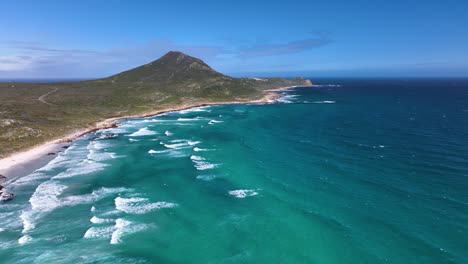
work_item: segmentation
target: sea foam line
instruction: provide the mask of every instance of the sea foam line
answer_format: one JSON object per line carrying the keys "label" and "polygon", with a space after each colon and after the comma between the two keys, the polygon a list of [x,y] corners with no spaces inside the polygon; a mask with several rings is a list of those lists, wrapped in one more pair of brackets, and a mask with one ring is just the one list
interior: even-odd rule
{"label": "sea foam line", "polygon": [[195,168],[198,170],[204,170],[213,169],[219,166],[219,164],[214,164],[207,162],[206,163],[206,159],[202,157],[194,155],[193,154],[190,158],[194,164]]}
{"label": "sea foam line", "polygon": [[324,101],[315,101],[311,103],[318,104],[335,104],[336,102],[337,101],[326,100]]}
{"label": "sea foam line", "polygon": [[149,130],[149,128],[147,127],[143,128],[142,128],[135,132],[131,134],[130,134],[126,136],[132,137],[147,136],[152,135],[156,135],[157,133],[157,132]]}
{"label": "sea foam line", "polygon": [[230,193],[228,194],[237,198],[241,198],[242,199],[247,197],[259,195],[257,194],[259,193],[254,190],[244,189],[240,189],[238,190],[234,190],[227,192]]}
{"label": "sea foam line", "polygon": [[35,228],[36,224],[45,214],[63,206],[73,206],[81,204],[91,203],[102,199],[112,194],[129,191],[125,188],[107,188],[103,187],[96,190],[90,194],[70,196],[59,198],[68,187],[68,186],[61,184],[54,180],[50,180],[39,185],[31,197],[29,201],[31,205],[31,209],[23,211],[20,216],[23,223],[23,228],[22,233],[25,234]]}
{"label": "sea foam line", "polygon": [[197,152],[212,151],[212,149],[204,149],[196,147],[192,149],[194,150],[193,151]]}
{"label": "sea foam line", "polygon": [[119,196],[115,198],[114,202],[115,204],[115,208],[120,211],[131,214],[144,214],[154,210],[165,208],[172,208],[177,206],[177,204],[168,202],[151,202],[146,198],[136,197],[124,198]]}
{"label": "sea foam line", "polygon": [[220,121],[216,120],[212,119],[214,120],[211,120],[207,123],[210,125],[218,123],[221,123],[225,121]]}

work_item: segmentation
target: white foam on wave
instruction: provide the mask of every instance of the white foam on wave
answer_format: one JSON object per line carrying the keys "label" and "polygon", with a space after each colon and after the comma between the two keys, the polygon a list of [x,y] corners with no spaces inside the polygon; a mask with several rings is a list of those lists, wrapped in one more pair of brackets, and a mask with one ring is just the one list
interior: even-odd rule
{"label": "white foam on wave", "polygon": [[94,212],[96,210],[95,206],[92,206],[90,210],[92,212]]}
{"label": "white foam on wave", "polygon": [[210,125],[218,123],[222,123],[224,121],[213,120],[215,119],[211,120],[207,123]]}
{"label": "white foam on wave", "polygon": [[167,130],[166,132],[165,130],[165,135],[167,136],[171,136],[174,134],[172,133],[171,132]]}
{"label": "white foam on wave", "polygon": [[82,148],[77,149],[76,146],[70,146],[62,153],[58,155],[52,160],[44,166],[38,169],[33,173],[17,179],[12,182],[9,186],[22,185],[36,183],[40,180],[46,179],[51,177],[46,173],[55,169],[62,168],[71,167],[81,162],[81,159],[77,158],[72,154],[76,154],[80,156],[84,155],[89,150]]}
{"label": "white foam on wave", "polygon": [[79,175],[91,174],[100,171],[104,170],[109,165],[100,162],[104,161],[109,160],[121,157],[122,156],[116,156],[116,154],[111,152],[101,152],[101,150],[109,146],[108,143],[105,143],[93,141],[85,148],[88,150],[88,154],[86,155],[86,159],[82,160],[76,159],[80,162],[73,165],[75,166],[68,166],[68,169],[61,173],[51,178],[54,179],[60,179],[73,177]]}
{"label": "white foam on wave", "polygon": [[202,107],[196,107],[183,110],[178,111],[178,113],[183,114],[191,113],[196,112],[211,112],[211,110],[207,109],[211,106],[206,106]]}
{"label": "white foam on wave", "polygon": [[[116,134],[124,134],[129,132],[125,129],[125,126],[121,126],[119,127],[113,128],[109,128],[101,130],[103,133]],[[132,126],[126,126],[129,127],[134,127]]]}
{"label": "white foam on wave", "polygon": [[190,157],[194,165],[197,170],[204,170],[213,169],[219,166],[219,164],[215,164],[207,162],[203,157],[193,155]]}
{"label": "white foam on wave", "polygon": [[[15,230],[18,228],[22,227],[22,223],[17,219],[20,215],[22,206],[10,206],[13,204],[0,204],[0,227],[0,232],[2,232],[8,230]],[[0,242],[0,244],[0,249],[2,246]],[[5,210],[5,212],[2,211]]]}
{"label": "white foam on wave", "polygon": [[[65,152],[57,156],[46,165],[36,171],[37,172],[46,172],[50,171],[59,167],[63,167],[75,164],[76,160],[71,158],[68,156],[66,154],[73,149],[73,146],[68,148]],[[25,177],[20,177],[23,178]]]}
{"label": "white foam on wave", "polygon": [[111,236],[110,244],[119,244],[122,240],[122,238],[125,234],[138,232],[143,230],[147,228],[147,226],[142,224],[136,224],[136,225],[131,222],[120,218],[115,221],[114,231]]}
{"label": "white foam on wave", "polygon": [[121,240],[121,238],[124,232],[124,228],[130,225],[132,223],[130,222],[120,218],[115,221],[115,230],[112,234],[110,244],[118,244]]}
{"label": "white foam on wave", "polygon": [[35,191],[32,195],[29,201],[33,210],[44,211],[50,211],[60,206],[60,199],[57,197],[62,194],[64,190],[68,188],[66,185],[61,184],[54,180],[50,180],[43,183],[38,186]]}
{"label": "white foam on wave", "polygon": [[87,156],[87,159],[92,161],[96,161],[96,162],[109,160],[117,158],[116,154],[112,152],[98,152],[94,150],[90,150],[90,152]]}
{"label": "white foam on wave", "polygon": [[195,165],[196,169],[199,170],[204,170],[213,169],[217,167],[219,165],[217,164],[213,164],[205,162],[197,162]]}
{"label": "white foam on wave", "polygon": [[[92,160],[84,160],[76,166],[72,167],[61,173],[51,178],[54,179],[61,179],[74,177],[80,175],[85,175],[95,173],[103,170],[110,165],[107,164],[96,162]],[[92,158],[96,158],[98,157],[94,157]]]}
{"label": "white foam on wave", "polygon": [[115,230],[114,226],[102,226],[94,227],[90,227],[85,233],[83,237],[83,238],[90,239],[102,238],[106,239],[110,239],[113,231]]}
{"label": "white foam on wave", "polygon": [[[88,150],[101,150],[109,147],[113,145],[107,141],[98,140],[94,140],[89,143],[87,147]],[[101,137],[103,137],[102,134]]]}
{"label": "white foam on wave", "polygon": [[201,143],[202,142],[196,141],[180,140],[179,143],[169,144],[163,143],[165,142],[160,142],[160,144],[165,146],[166,148],[173,149],[182,149],[187,148],[194,145]]}
{"label": "white foam on wave", "polygon": [[129,135],[126,135],[132,137],[145,136],[156,135],[157,133],[157,132],[149,130],[148,127],[144,127],[146,128],[142,128],[135,132]]}
{"label": "white foam on wave", "polygon": [[145,119],[141,121],[144,123],[149,123],[158,122],[158,120],[156,119]]}
{"label": "white foam on wave", "polygon": [[32,240],[32,237],[28,235],[26,235],[22,236],[22,237],[18,239],[18,244],[22,245]]}
{"label": "white foam on wave", "polygon": [[206,160],[204,158],[199,156],[193,155],[189,157],[191,158],[190,159],[194,161],[199,161]]}
{"label": "white foam on wave", "polygon": [[315,101],[311,103],[318,104],[334,104],[337,102],[335,101],[326,100],[324,101]]}
{"label": "white foam on wave", "polygon": [[23,177],[21,177],[19,178],[10,184],[8,185],[11,186],[26,185],[33,184],[37,184],[38,181],[50,178],[50,175],[40,172],[36,172]]}
{"label": "white foam on wave", "polygon": [[22,219],[23,228],[22,233],[26,233],[30,230],[34,229],[35,228],[34,215],[34,211],[23,211],[20,216],[21,221]]}
{"label": "white foam on wave", "polygon": [[161,150],[152,150],[152,149],[147,152],[150,154],[158,154],[169,153],[173,151],[174,150],[169,149]]}
{"label": "white foam on wave", "polygon": [[163,144],[166,148],[175,149],[179,149],[188,147],[188,144],[186,143],[182,143],[168,144],[164,144],[163,142]]}
{"label": "white foam on wave", "polygon": [[59,183],[56,181],[52,180],[43,183],[38,186],[36,190],[31,197],[29,201],[32,209],[42,212],[46,212],[51,211],[61,206],[71,206],[75,205],[88,203],[96,201],[104,198],[112,194],[124,192],[128,191],[128,189],[122,187],[120,188],[107,188],[103,187],[93,191],[91,194],[78,195],[74,195],[61,198],[58,197],[69,187]]}
{"label": "white foam on wave", "polygon": [[194,150],[193,151],[197,152],[212,151],[212,149],[204,149],[196,147],[192,149]]}
{"label": "white foam on wave", "polygon": [[114,201],[116,209],[123,212],[133,214],[144,214],[154,210],[165,208],[169,208],[176,207],[178,204],[167,202],[149,202],[148,198],[135,197],[125,198],[118,196],[120,197],[116,197]]}
{"label": "white foam on wave", "polygon": [[128,189],[122,187],[116,188],[107,188],[103,187],[93,191],[91,194],[79,195],[70,196],[62,198],[60,202],[60,206],[73,206],[75,205],[91,203],[102,199],[107,197],[113,194],[120,193],[128,191]]}
{"label": "white foam on wave", "polygon": [[187,141],[187,144],[191,146],[197,145],[201,143],[201,141]]}
{"label": "white foam on wave", "polygon": [[90,219],[90,221],[91,223],[96,224],[100,224],[112,222],[115,220],[111,219],[101,218],[94,216]]}
{"label": "white foam on wave", "polygon": [[[183,144],[188,144],[189,146],[193,146],[201,143],[201,141],[193,141],[185,139],[175,139],[168,142],[172,143]],[[164,144],[163,142],[162,144]]]}
{"label": "white foam on wave", "polygon": [[130,138],[129,137],[129,141],[132,142],[137,142],[141,140]]}
{"label": "white foam on wave", "polygon": [[299,96],[297,95],[285,95],[281,97],[276,99],[277,102],[284,103],[293,103],[293,101],[292,100],[297,97]]}
{"label": "white foam on wave", "polygon": [[34,229],[37,222],[45,213],[50,212],[62,206],[73,206],[81,204],[91,203],[102,199],[112,194],[128,191],[126,188],[100,188],[94,191],[90,194],[78,195],[70,196],[59,198],[68,187],[65,185],[61,184],[54,180],[50,180],[39,185],[29,200],[32,209],[23,211],[20,216],[23,223],[23,229],[22,233],[26,233],[31,230]]}
{"label": "white foam on wave", "polygon": [[194,118],[178,118],[177,121],[199,121],[204,119],[200,117],[196,117]]}
{"label": "white foam on wave", "polygon": [[257,194],[259,193],[254,190],[242,189],[238,189],[240,190],[233,190],[228,192],[229,194],[237,198],[244,198],[252,196],[259,195]]}

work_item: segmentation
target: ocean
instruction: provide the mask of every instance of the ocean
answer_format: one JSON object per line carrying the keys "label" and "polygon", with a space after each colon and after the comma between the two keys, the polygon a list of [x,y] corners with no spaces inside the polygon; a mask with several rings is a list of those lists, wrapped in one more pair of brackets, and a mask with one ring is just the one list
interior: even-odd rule
{"label": "ocean", "polygon": [[0,206],[0,263],[331,263],[468,263],[468,79],[313,79],[314,87],[296,88],[283,93],[278,103],[266,105],[245,104],[201,107],[144,118],[121,120],[121,126],[89,134],[75,141],[46,166],[26,176],[10,180],[7,185],[17,198]]}

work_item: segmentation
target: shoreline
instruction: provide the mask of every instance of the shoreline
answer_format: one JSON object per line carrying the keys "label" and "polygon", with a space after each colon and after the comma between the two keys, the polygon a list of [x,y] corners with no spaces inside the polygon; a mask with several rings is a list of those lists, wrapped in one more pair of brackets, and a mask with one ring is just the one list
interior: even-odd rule
{"label": "shoreline", "polygon": [[166,113],[175,112],[192,108],[198,107],[218,105],[251,104],[267,104],[274,103],[277,98],[281,97],[279,92],[288,90],[299,87],[312,87],[312,85],[305,85],[303,86],[290,86],[264,90],[265,95],[262,98],[255,100],[216,102],[197,102],[192,104],[188,103],[183,104],[176,107],[172,107],[133,115],[109,118],[96,123],[96,125],[76,131],[58,138],[50,140],[23,151],[13,153],[4,158],[0,159],[0,183],[5,182],[27,175],[44,166],[56,157],[58,153],[64,150],[68,144],[85,135],[99,130],[118,126],[118,121],[133,118],[142,118]]}

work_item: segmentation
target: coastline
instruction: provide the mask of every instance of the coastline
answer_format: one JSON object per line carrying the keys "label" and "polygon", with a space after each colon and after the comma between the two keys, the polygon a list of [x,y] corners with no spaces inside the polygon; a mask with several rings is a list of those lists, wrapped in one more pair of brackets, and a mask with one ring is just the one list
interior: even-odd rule
{"label": "coastline", "polygon": [[76,131],[61,137],[43,143],[35,146],[27,150],[13,153],[4,158],[0,159],[0,184],[2,181],[9,181],[16,178],[27,175],[44,166],[56,157],[58,153],[64,150],[68,144],[81,137],[89,133],[99,130],[118,126],[118,121],[133,118],[142,118],[170,112],[185,110],[196,107],[219,105],[246,104],[267,104],[274,103],[277,98],[282,97],[278,92],[289,90],[298,87],[313,87],[312,85],[290,86],[264,90],[265,95],[261,99],[253,100],[245,100],[217,102],[194,102],[193,104],[187,103],[177,106],[133,115],[109,118],[96,123],[96,125]]}

